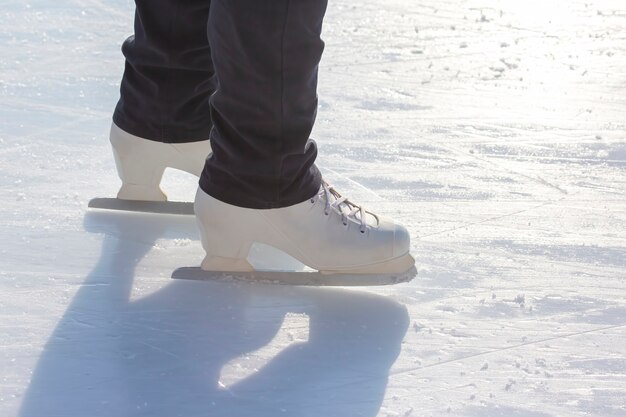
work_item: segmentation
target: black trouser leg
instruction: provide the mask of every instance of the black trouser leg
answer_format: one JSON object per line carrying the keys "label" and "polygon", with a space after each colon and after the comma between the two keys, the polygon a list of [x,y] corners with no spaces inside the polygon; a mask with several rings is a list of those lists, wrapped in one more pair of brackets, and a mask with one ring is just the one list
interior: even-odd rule
{"label": "black trouser leg", "polygon": [[208,36],[219,85],[210,102],[214,128],[211,133],[212,155],[208,160],[200,181],[202,190],[222,201],[238,206],[264,209],[288,206],[304,201],[318,192],[321,180],[320,174],[314,163],[317,152],[315,144],[309,137],[315,119],[317,104],[317,70],[323,49],[320,33],[327,0],[212,0],[208,25]]}
{"label": "black trouser leg", "polygon": [[212,125],[209,110],[208,99],[215,89],[213,77],[214,73],[206,31],[210,0],[136,0],[135,35],[127,39],[121,48],[127,60],[121,86],[121,96],[113,117],[115,124],[123,130],[140,137],[161,142],[188,142],[208,139]]}

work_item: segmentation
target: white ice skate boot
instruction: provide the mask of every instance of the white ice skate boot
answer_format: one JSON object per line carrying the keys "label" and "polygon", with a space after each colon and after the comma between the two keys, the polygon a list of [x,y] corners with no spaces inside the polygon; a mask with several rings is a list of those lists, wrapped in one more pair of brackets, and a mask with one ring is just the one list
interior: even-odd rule
{"label": "white ice skate boot", "polygon": [[167,197],[161,189],[160,184],[165,168],[170,167],[200,176],[206,159],[211,151],[210,140],[176,144],[158,142],[141,138],[126,132],[112,122],[110,134],[110,138],[118,174],[122,181],[122,185],[117,195],[118,199],[131,200],[166,201]]}
{"label": "white ice skate boot", "polygon": [[257,242],[271,245],[323,274],[392,274],[406,272],[414,266],[414,260],[409,253],[410,239],[408,231],[403,227],[367,211],[343,198],[330,185],[323,183],[319,193],[311,199],[289,207],[264,210],[237,207],[220,201],[198,189],[195,201],[195,211],[206,256],[201,266],[203,270],[214,271],[251,272],[253,268],[246,258],[252,243]]}

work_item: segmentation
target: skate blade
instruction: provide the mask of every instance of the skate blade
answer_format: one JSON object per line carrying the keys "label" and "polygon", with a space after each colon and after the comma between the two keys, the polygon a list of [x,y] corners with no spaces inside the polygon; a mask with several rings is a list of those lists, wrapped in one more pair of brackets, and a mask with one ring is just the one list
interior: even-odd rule
{"label": "skate blade", "polygon": [[167,201],[161,202],[133,200],[124,200],[116,198],[94,198],[88,202],[88,208],[137,212],[161,214],[182,215],[194,215],[194,208],[192,202]]}
{"label": "skate blade", "polygon": [[242,272],[207,271],[197,267],[182,267],[175,270],[172,275],[172,279],[203,281],[211,281],[240,282],[300,286],[373,286],[392,285],[411,281],[417,274],[417,270],[414,266],[406,272],[395,274],[332,274],[328,275],[317,272],[295,271],[264,271]]}

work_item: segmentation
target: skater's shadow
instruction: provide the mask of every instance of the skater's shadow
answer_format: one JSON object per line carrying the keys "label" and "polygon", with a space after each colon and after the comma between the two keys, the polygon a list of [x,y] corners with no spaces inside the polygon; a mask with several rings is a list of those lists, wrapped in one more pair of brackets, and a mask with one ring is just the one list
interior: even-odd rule
{"label": "skater's shadow", "polygon": [[[171,281],[150,294],[134,294],[135,268],[159,238],[195,236],[193,218],[109,213],[89,213],[85,219],[86,230],[105,234],[101,257],[78,291],[44,349],[23,402],[20,417],[83,416],[238,416],[376,416],[380,410],[390,368],[397,357],[408,325],[407,309],[390,299],[354,291],[216,282]],[[289,335],[302,333],[302,329],[281,328],[288,313],[305,314],[309,317],[308,339],[289,342]],[[269,361],[254,366],[246,364],[259,359],[258,350],[265,347]],[[141,291],[150,285],[136,284]]]}

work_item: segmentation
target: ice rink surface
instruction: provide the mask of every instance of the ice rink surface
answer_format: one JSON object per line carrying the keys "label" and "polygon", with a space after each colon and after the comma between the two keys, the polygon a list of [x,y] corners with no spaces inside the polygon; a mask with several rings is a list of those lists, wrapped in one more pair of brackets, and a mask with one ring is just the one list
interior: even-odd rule
{"label": "ice rink surface", "polygon": [[[320,147],[319,165],[330,182],[371,210],[396,218],[409,228],[420,275],[410,283],[381,288],[307,288],[221,282],[195,282],[170,279],[174,268],[198,265],[203,255],[192,217],[109,213],[85,209],[90,197],[114,196],[119,185],[108,141],[108,129],[123,66],[119,45],[132,31],[133,4],[125,0],[4,0],[0,15],[0,325],[0,413],[1,417],[382,416],[626,416],[626,5],[623,0],[589,1],[331,0],[324,29],[327,47],[321,67],[319,119],[313,134]],[[164,187],[172,199],[191,200],[197,182],[190,175],[168,172]],[[253,261],[265,266],[278,258],[260,248]]]}

